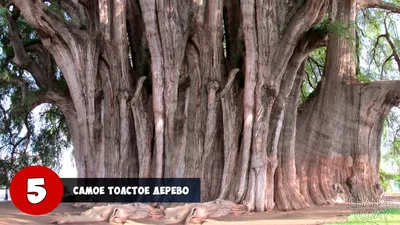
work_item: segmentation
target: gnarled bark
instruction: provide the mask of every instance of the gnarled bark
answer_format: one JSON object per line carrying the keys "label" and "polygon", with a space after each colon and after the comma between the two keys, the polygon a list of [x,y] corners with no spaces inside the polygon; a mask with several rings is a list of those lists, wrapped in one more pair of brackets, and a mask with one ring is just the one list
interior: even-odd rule
{"label": "gnarled bark", "polygon": [[[362,84],[357,81],[355,65],[355,44],[352,37],[346,37],[330,34],[324,76],[317,96],[304,104],[298,117],[296,141],[296,160],[297,176],[299,177],[301,193],[310,204],[332,204],[336,199],[335,187],[339,184],[344,188],[347,196],[371,201],[378,196],[379,176],[379,161],[380,137],[384,119],[388,114],[390,110],[398,101],[398,90],[393,89],[398,85],[398,82],[375,82],[367,84]],[[343,22],[347,25],[355,21],[357,10],[357,1],[339,1],[337,5],[337,13],[334,20]],[[351,34],[355,36],[354,28],[350,26]]]}
{"label": "gnarled bark", "polygon": [[[201,1],[127,0],[65,1],[61,7],[70,14],[72,22],[66,21],[44,6],[40,0],[12,0],[27,20],[39,33],[43,47],[52,54],[68,85],[69,93],[60,94],[51,89],[45,96],[60,105],[67,119],[73,142],[79,177],[201,177],[202,201],[224,198],[246,205],[250,211],[266,211],[277,207],[282,210],[299,209],[311,204],[325,204],[335,201],[335,188],[340,184],[348,194],[358,198],[375,195],[374,185],[378,182],[379,138],[383,118],[393,104],[398,104],[397,82],[360,84],[355,77],[354,49],[352,40],[330,33],[324,76],[317,96],[301,106],[300,113],[296,113],[300,82],[304,73],[302,64],[312,50],[324,43],[324,36],[312,29],[329,13],[330,22],[340,21],[348,25],[354,21],[358,8],[375,7],[397,9],[394,5],[372,0],[343,0],[271,1],[251,0],[233,1],[213,0]],[[30,60],[21,44],[12,19],[9,23],[13,48],[18,51],[13,60],[20,65],[27,61],[27,70],[32,71],[38,84],[49,87],[52,80],[39,76],[39,67]]]}
{"label": "gnarled bark", "polygon": [[241,100],[241,94],[243,93],[238,93],[238,88],[234,82],[239,69],[235,69],[230,72],[229,78],[224,88],[221,93],[221,100],[223,112],[224,136],[224,166],[223,175],[221,183],[221,190],[219,194],[219,199],[226,199],[228,196],[230,188],[234,183],[236,179],[234,179],[235,172],[235,168],[237,164],[237,158],[239,151],[239,145],[242,121],[243,117],[241,113],[243,112],[242,108],[236,100],[239,98]]}
{"label": "gnarled bark", "polygon": [[[300,193],[299,182],[298,184],[296,173],[295,144],[296,128],[298,97],[299,97],[301,81],[304,76],[304,67],[305,63],[303,62],[296,74],[297,74],[293,84],[293,88],[284,107],[284,111],[282,111],[280,116],[282,125],[278,146],[276,146],[278,149],[277,155],[278,159],[278,165],[275,174],[275,194],[274,199],[278,208],[281,210],[295,210],[307,207],[309,205]],[[292,190],[289,192],[285,190]]]}

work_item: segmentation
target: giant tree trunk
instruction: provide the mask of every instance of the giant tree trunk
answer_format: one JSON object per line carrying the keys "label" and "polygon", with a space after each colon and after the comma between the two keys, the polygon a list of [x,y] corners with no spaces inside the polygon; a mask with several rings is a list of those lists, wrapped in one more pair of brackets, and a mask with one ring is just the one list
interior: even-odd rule
{"label": "giant tree trunk", "polygon": [[[393,106],[399,103],[400,91],[400,82],[396,81],[362,84],[356,79],[355,58],[355,30],[350,25],[351,37],[344,37],[333,34],[329,35],[329,40],[324,75],[318,91],[317,96],[302,105],[297,121],[296,152],[296,161],[297,175],[300,181],[301,193],[310,204],[332,204],[336,199],[336,188],[338,183],[343,187],[347,194],[358,200],[367,199],[371,201],[377,196],[379,181],[379,163],[380,139],[384,120]],[[354,0],[347,0],[339,2],[336,16],[334,19],[348,25],[355,21],[358,3]]]}
{"label": "giant tree trunk", "polygon": [[[99,9],[100,15],[88,14],[89,21],[85,25],[89,30],[82,31],[62,20],[59,16],[45,10],[42,1],[15,1],[17,5],[22,11],[25,19],[37,29],[43,44],[52,55],[63,74],[68,85],[72,101],[71,105],[62,107],[63,112],[67,107],[76,113],[66,114],[72,138],[78,174],[79,177],[127,177],[138,176],[138,166],[135,136],[131,135],[135,133],[133,118],[128,100],[133,93],[135,79],[129,68],[128,53],[126,33],[126,1],[100,1],[98,5],[88,1],[86,7]],[[81,13],[81,11],[68,11],[72,16]],[[93,18],[98,18],[98,22],[94,22]],[[114,15],[111,21],[110,15]],[[97,33],[102,35],[93,35]]]}
{"label": "giant tree trunk", "polygon": [[[397,82],[377,83],[363,85],[356,82],[350,42],[342,37],[330,35],[324,79],[318,96],[302,106],[303,110],[297,115],[299,85],[304,73],[303,62],[312,50],[324,43],[324,35],[311,29],[331,10],[338,6],[338,19],[348,22],[355,20],[356,1],[330,1],[326,0],[284,1],[242,0],[239,3],[226,0],[131,0],[68,1],[70,16],[82,17],[79,28],[44,8],[43,2],[38,0],[13,0],[28,22],[37,30],[44,45],[52,54],[68,85],[72,101],[63,107],[71,133],[79,177],[201,177],[202,201],[224,198],[246,204],[251,211],[263,211],[276,207],[286,210],[303,208],[310,204],[324,204],[333,198],[332,184],[349,182],[351,195],[358,197],[369,196],[375,192],[367,190],[379,181],[377,172],[379,137],[383,119],[392,105],[398,102]],[[385,88],[392,90],[389,95]]]}

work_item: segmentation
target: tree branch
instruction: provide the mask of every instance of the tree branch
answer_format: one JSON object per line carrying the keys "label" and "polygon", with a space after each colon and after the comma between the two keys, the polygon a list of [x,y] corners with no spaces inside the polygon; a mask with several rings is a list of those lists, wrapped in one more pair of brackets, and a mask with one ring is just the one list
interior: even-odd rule
{"label": "tree branch", "polygon": [[310,75],[306,70],[306,75],[307,81],[310,87],[314,89],[316,88],[312,83],[310,79]]}
{"label": "tree branch", "polygon": [[373,48],[372,53],[372,60],[377,64],[375,56],[376,54],[376,49],[379,43],[379,41],[381,38],[385,38],[389,45],[392,51],[392,53],[384,62],[381,66],[381,74],[380,72],[381,80],[384,72],[384,66],[393,58],[397,64],[399,70],[400,72],[400,57],[396,48],[396,47],[395,43],[391,40],[391,38],[387,24],[386,20],[387,18],[387,13],[386,16],[384,20],[384,25],[385,33],[378,36]]}
{"label": "tree branch", "polygon": [[358,8],[360,9],[369,8],[373,8],[382,9],[390,11],[394,13],[400,13],[400,6],[381,0],[360,0],[356,3],[358,3]]}
{"label": "tree branch", "polygon": [[239,71],[239,70],[240,69],[236,68],[234,69],[230,72],[228,80],[226,84],[225,85],[225,86],[221,92],[220,96],[222,97],[220,98],[224,98],[227,92],[231,87],[232,86],[235,79],[236,75]]}
{"label": "tree branch", "polygon": [[[29,125],[28,115],[27,113],[24,117],[24,124],[26,128],[27,131],[24,137],[22,137],[15,143],[13,147],[14,147],[15,150],[25,139],[28,143],[30,139],[32,134],[32,131]],[[29,145],[27,144],[25,147],[25,152],[24,150],[25,154]]]}
{"label": "tree branch", "polygon": [[[11,118],[7,117],[7,115],[9,112],[9,110],[5,110],[5,109],[0,103],[0,111],[2,112],[3,116],[2,120],[6,130],[7,130],[8,134],[8,143],[1,147],[2,148],[9,146],[11,147],[10,156],[10,166],[14,164],[15,160],[13,156],[17,153],[17,149],[20,144],[24,141],[26,140],[29,142],[32,132],[32,131],[29,126],[28,115],[24,115],[24,123],[26,127],[27,131],[25,135],[23,137],[19,137],[19,133],[12,133],[13,129],[11,126],[12,123]],[[26,145],[24,151],[26,152],[28,145]]]}
{"label": "tree branch", "polygon": [[306,100],[305,99],[307,98],[304,92],[303,86],[304,86],[305,81],[303,80],[301,84],[301,89],[300,87],[302,99]]}
{"label": "tree branch", "polygon": [[[67,113],[70,115],[75,114],[74,104],[73,106],[72,100],[69,96],[65,96],[55,91],[50,90],[44,93],[42,92],[38,92],[33,95],[35,99],[31,102],[27,102],[26,99],[28,89],[27,88],[27,84],[22,78],[18,77],[2,77],[0,79],[0,83],[3,82],[18,84],[21,89],[21,100],[20,107],[21,107],[28,112],[32,110],[36,107],[42,104],[47,103],[53,104],[60,108],[63,113]],[[4,115],[8,112],[0,105],[0,109],[2,110]]]}
{"label": "tree branch", "polygon": [[3,82],[9,83],[13,83],[19,85],[21,89],[21,102],[20,104],[22,108],[24,106],[26,102],[25,103],[27,92],[27,85],[25,81],[22,78],[18,77],[0,77],[0,83]]}
{"label": "tree branch", "polygon": [[400,80],[390,80],[388,81],[376,81],[365,84],[363,84],[362,88],[363,98],[369,101],[376,101],[376,99],[381,99],[381,101],[393,107],[399,105],[400,103]]}
{"label": "tree branch", "polygon": [[77,2],[76,1],[66,0],[51,0],[48,2],[52,2],[50,3],[55,4],[67,13],[67,14],[71,19],[72,24],[78,27],[79,28],[81,28],[83,24],[83,15],[80,13],[82,12],[78,5],[76,4]]}
{"label": "tree branch", "polygon": [[383,80],[384,68],[387,62],[388,62],[392,59],[394,55],[392,53],[384,62],[382,65],[381,70],[380,76],[380,80]]}
{"label": "tree branch", "polygon": [[282,39],[277,48],[276,54],[280,54],[281,57],[275,57],[271,73],[279,80],[284,74],[285,66],[290,58],[286,56],[293,54],[297,43],[302,36],[314,25],[322,18],[321,16],[325,15],[326,10],[327,6],[326,2],[322,0],[311,0],[306,2],[292,18],[282,37]]}
{"label": "tree branch", "polygon": [[72,100],[69,96],[64,96],[59,94],[59,93],[52,91],[48,91],[44,93],[40,93],[36,94],[35,99],[30,106],[30,109],[33,109],[38,106],[42,104],[47,103],[53,104],[59,108],[64,114],[64,115],[68,113],[69,115],[74,114],[75,114],[75,111]]}
{"label": "tree branch", "polygon": [[284,75],[282,80],[280,94],[279,92],[278,98],[282,98],[279,96],[286,96],[283,98],[287,98],[292,88],[297,72],[300,67],[302,62],[306,59],[312,51],[319,47],[326,45],[327,41],[327,34],[323,35],[317,32],[309,31],[301,38],[296,47],[289,61]]}
{"label": "tree branch", "polygon": [[44,88],[45,87],[49,88],[54,85],[52,78],[51,80],[52,75],[47,74],[52,71],[45,70],[35,62],[33,60],[28,54],[27,49],[35,48],[42,53],[42,57],[38,55],[42,60],[42,65],[46,65],[52,62],[45,59],[44,55],[47,54],[47,58],[49,59],[49,53],[38,45],[39,41],[31,43],[29,46],[24,46],[19,31],[16,21],[16,18],[10,17],[6,19],[9,31],[9,37],[11,44],[13,48],[14,55],[13,62],[19,67],[28,71],[33,77],[40,88]]}
{"label": "tree branch", "polygon": [[324,74],[323,73],[321,69],[321,68],[325,67],[324,66],[318,63],[313,57],[309,56],[308,59],[309,61],[315,64],[317,68],[320,75]]}
{"label": "tree branch", "polygon": [[372,60],[375,59],[376,51],[376,49],[379,43],[380,38],[384,38],[385,35],[383,33],[381,36],[380,34],[377,38],[371,53],[372,53]]}
{"label": "tree branch", "polygon": [[388,42],[392,50],[392,53],[393,57],[395,60],[398,66],[399,72],[400,70],[400,58],[395,45],[392,40],[391,40],[389,31],[387,25],[386,21],[386,17],[385,16],[385,21],[384,25],[386,34],[384,36]]}
{"label": "tree branch", "polygon": [[0,103],[0,111],[2,112],[3,116],[2,118],[4,126],[5,126],[5,128],[10,135],[12,135],[12,132],[11,125],[7,117],[8,111],[10,110],[6,110]]}
{"label": "tree branch", "polygon": [[46,39],[51,42],[61,43],[63,42],[69,45],[73,45],[76,37],[81,37],[82,31],[73,27],[67,22],[63,19],[53,13],[44,11],[44,5],[41,0],[12,0],[19,9],[23,14],[28,23],[32,25],[37,30],[40,35],[42,39]]}

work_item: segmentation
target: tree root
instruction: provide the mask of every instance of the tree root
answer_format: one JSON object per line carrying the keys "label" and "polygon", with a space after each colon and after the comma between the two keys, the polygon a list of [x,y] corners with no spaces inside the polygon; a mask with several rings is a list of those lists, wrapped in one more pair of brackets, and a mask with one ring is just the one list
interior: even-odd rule
{"label": "tree root", "polygon": [[218,199],[218,200],[202,203],[192,203],[165,209],[161,208],[155,208],[147,204],[138,203],[128,204],[117,204],[94,207],[78,216],[71,216],[60,218],[50,222],[54,224],[68,224],[105,222],[121,224],[124,223],[131,224],[135,224],[135,220],[146,219],[150,218],[156,220],[157,224],[169,225],[178,224],[197,224],[202,223],[209,218],[216,218],[232,214],[237,215],[246,213],[248,210],[246,206],[240,205],[230,201],[222,200]]}

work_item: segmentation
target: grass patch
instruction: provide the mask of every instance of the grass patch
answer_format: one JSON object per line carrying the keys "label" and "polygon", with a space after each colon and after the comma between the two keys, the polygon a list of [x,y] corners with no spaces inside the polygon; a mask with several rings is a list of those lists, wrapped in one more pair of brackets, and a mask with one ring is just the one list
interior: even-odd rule
{"label": "grass patch", "polygon": [[400,224],[400,208],[386,208],[388,209],[376,210],[360,210],[350,215],[349,216],[346,222],[333,223],[330,225],[362,225],[366,224],[381,225],[389,225]]}

